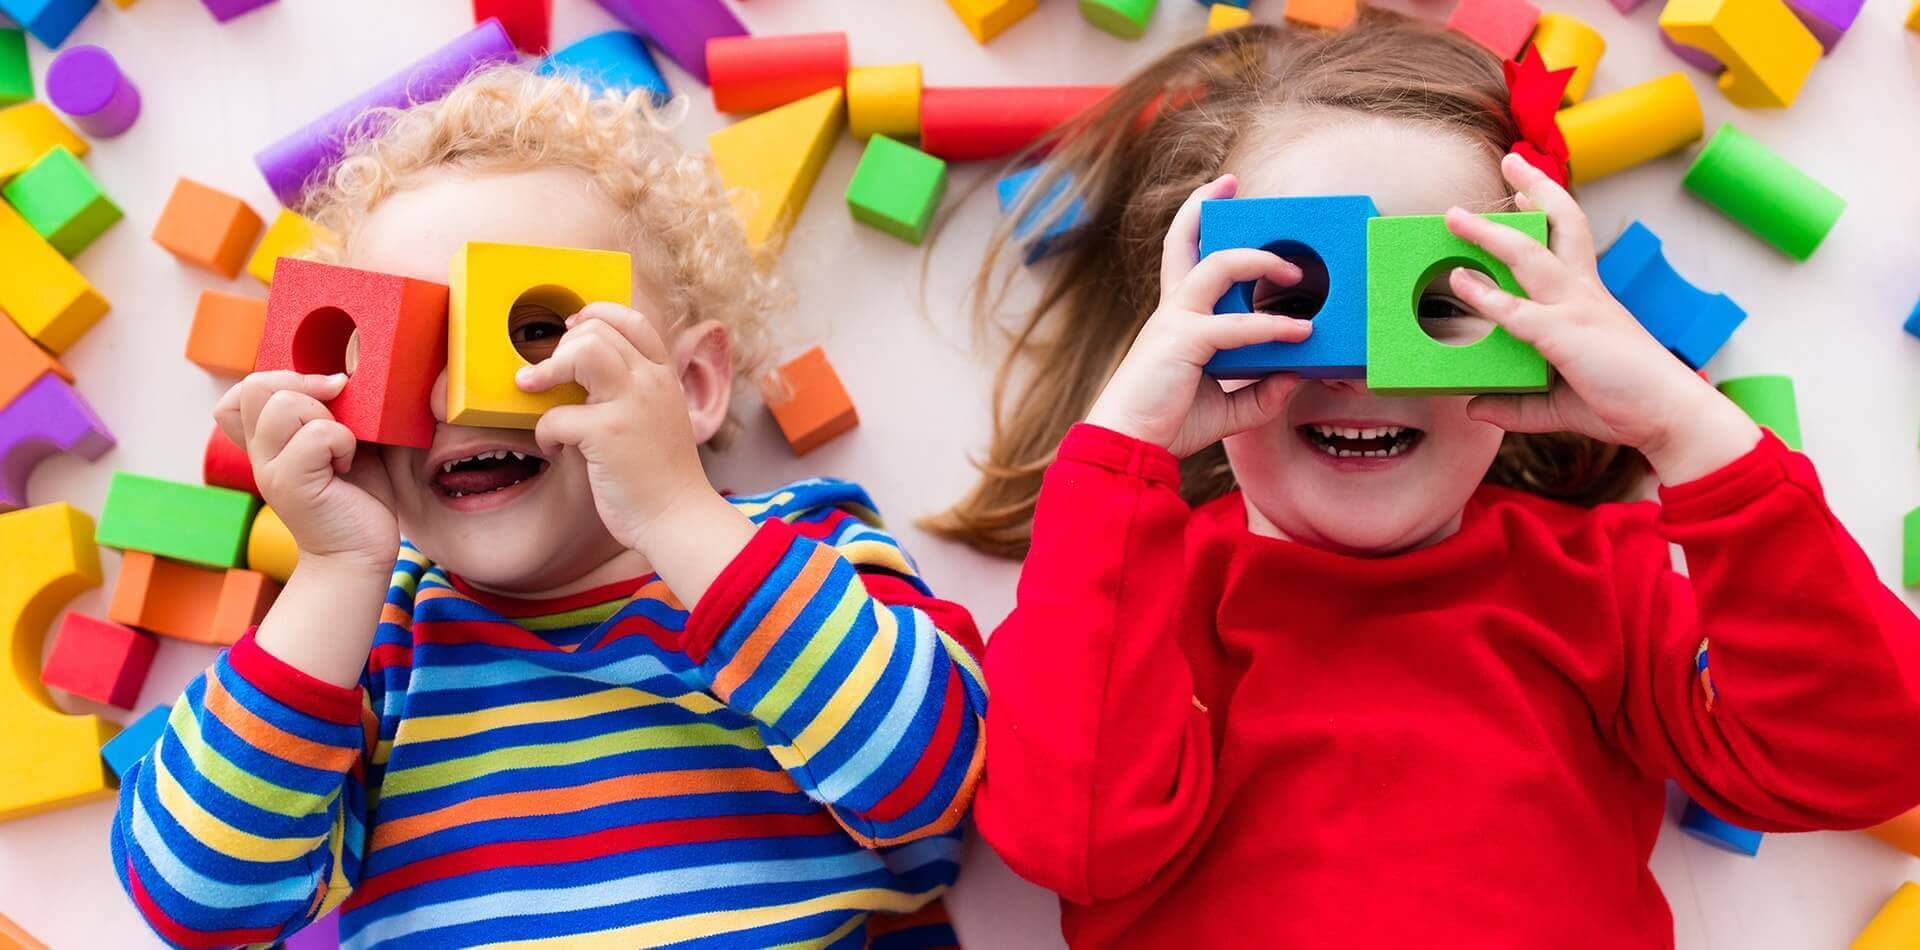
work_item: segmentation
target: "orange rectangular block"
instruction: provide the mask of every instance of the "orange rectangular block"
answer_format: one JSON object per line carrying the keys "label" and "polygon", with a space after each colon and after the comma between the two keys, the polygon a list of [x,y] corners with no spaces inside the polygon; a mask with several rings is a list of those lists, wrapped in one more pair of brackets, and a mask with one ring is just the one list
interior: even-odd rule
{"label": "orange rectangular block", "polygon": [[820,347],[815,346],[762,379],[761,391],[769,409],[796,454],[804,454],[858,425],[857,412],[844,386]]}
{"label": "orange rectangular block", "polygon": [[262,228],[262,219],[241,199],[183,177],[179,179],[152,232],[152,239],[182,261],[232,279],[241,271]]}
{"label": "orange rectangular block", "polygon": [[4,914],[0,914],[0,950],[48,950],[47,946],[35,938]]}
{"label": "orange rectangular block", "polygon": [[1887,843],[1920,859],[1920,808],[1916,808],[1903,815],[1881,825],[1868,829],[1869,833]]}
{"label": "orange rectangular block", "polygon": [[196,307],[186,349],[186,358],[211,372],[235,376],[244,376],[253,371],[267,316],[268,300],[209,289],[203,291]]}
{"label": "orange rectangular block", "polygon": [[33,342],[4,312],[0,312],[0,408],[10,403],[38,378],[48,372],[53,372],[69,383],[73,382],[73,375],[50,354]]}
{"label": "orange rectangular block", "polygon": [[143,552],[127,551],[122,554],[121,569],[109,607],[109,619],[159,635],[216,646],[231,645],[264,616],[281,586],[257,571],[235,569],[219,571],[162,558]]}
{"label": "orange rectangular block", "polygon": [[1352,25],[1357,19],[1357,0],[1287,0],[1284,12],[1285,19],[1293,23],[1330,29],[1344,29]]}

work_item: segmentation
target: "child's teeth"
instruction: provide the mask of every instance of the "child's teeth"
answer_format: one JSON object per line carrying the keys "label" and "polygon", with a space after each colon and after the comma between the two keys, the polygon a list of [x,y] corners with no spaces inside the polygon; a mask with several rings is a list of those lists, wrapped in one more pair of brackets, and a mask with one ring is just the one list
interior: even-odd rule
{"label": "child's teeth", "polygon": [[513,458],[518,461],[525,461],[527,458],[526,454],[515,451],[511,453]]}

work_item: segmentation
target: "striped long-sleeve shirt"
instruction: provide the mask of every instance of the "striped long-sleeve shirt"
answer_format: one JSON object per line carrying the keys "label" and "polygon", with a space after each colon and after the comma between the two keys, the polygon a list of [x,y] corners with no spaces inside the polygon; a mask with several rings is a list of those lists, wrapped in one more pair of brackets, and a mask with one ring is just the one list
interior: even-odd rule
{"label": "striped long-sleeve shirt", "polygon": [[345,946],[778,946],[945,945],[954,939],[936,900],[957,875],[961,824],[981,769],[984,704],[977,629],[963,608],[934,598],[858,486],[820,479],[732,501],[759,526],[754,538],[689,611],[654,577],[538,603],[475,591],[407,546],[401,552],[360,687],[346,690],[302,674],[243,638],[184,692],[157,747],[125,777],[112,833],[113,860],[133,903],[162,938],[177,946],[240,946],[277,941],[339,906]]}

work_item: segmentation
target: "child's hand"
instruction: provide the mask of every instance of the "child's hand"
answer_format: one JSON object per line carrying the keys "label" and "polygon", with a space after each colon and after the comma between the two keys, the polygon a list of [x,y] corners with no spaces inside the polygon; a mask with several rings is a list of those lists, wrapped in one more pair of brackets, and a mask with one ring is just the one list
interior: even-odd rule
{"label": "child's hand", "polygon": [[339,394],[347,379],[344,374],[325,376],[275,371],[249,374],[218,401],[213,414],[222,430],[248,453],[261,494],[286,525],[298,545],[302,566],[331,562],[385,576],[391,571],[399,546],[399,532],[393,510],[392,490],[384,467],[374,452],[356,453],[357,438],[322,405]]}
{"label": "child's hand", "polygon": [[1196,189],[1174,218],[1165,241],[1159,306],[1144,324],[1129,351],[1088,414],[1087,422],[1163,447],[1182,458],[1235,433],[1260,425],[1278,416],[1299,379],[1291,374],[1276,374],[1229,393],[1203,374],[1204,365],[1220,350],[1273,341],[1298,342],[1312,331],[1308,321],[1266,314],[1213,314],[1214,303],[1236,283],[1264,278],[1285,287],[1302,279],[1299,268],[1277,255],[1258,249],[1232,249],[1197,258],[1201,202],[1233,196],[1237,182],[1229,175]]}
{"label": "child's hand", "polygon": [[1709,474],[1749,451],[1759,439],[1757,425],[1654,339],[1608,292],[1598,276],[1593,242],[1585,215],[1567,191],[1522,159],[1509,154],[1501,167],[1523,210],[1542,209],[1548,216],[1551,244],[1547,248],[1511,228],[1454,207],[1447,214],[1448,227],[1457,236],[1478,245],[1508,266],[1530,300],[1508,294],[1478,272],[1455,269],[1449,283],[1464,302],[1521,340],[1533,345],[1560,375],[1552,390],[1543,394],[1477,396],[1468,407],[1469,416],[1517,432],[1568,431],[1641,450],[1665,484],[1679,484]]}

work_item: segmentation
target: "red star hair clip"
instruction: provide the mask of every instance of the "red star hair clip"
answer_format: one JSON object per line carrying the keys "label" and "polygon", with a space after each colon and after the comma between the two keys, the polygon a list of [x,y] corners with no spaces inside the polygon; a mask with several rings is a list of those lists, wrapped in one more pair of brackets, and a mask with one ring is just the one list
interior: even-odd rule
{"label": "red star hair clip", "polygon": [[1565,187],[1569,185],[1569,150],[1554,118],[1575,69],[1547,71],[1536,48],[1529,45],[1519,60],[1503,62],[1503,69],[1509,89],[1509,107],[1521,135],[1510,150]]}

